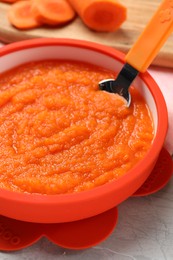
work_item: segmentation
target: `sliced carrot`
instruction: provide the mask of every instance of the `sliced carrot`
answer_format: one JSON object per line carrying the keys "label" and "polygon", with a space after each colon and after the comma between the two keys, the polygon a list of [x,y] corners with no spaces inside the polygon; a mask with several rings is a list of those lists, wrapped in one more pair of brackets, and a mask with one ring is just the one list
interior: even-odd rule
{"label": "sliced carrot", "polygon": [[67,0],[78,14],[84,23],[90,28],[97,31],[106,31],[104,32],[114,31],[120,27],[122,23],[126,20],[126,16],[127,8],[116,0]]}
{"label": "sliced carrot", "polygon": [[74,18],[76,14],[72,7],[70,5],[66,0],[33,0],[33,7],[32,5],[33,11],[37,17],[37,19],[43,23],[45,23],[51,25],[58,25],[63,24],[70,21]]}
{"label": "sliced carrot", "polygon": [[19,1],[13,4],[12,4],[8,12],[8,18],[10,23],[14,26],[19,29],[27,29],[34,28],[40,26],[41,23],[37,20],[35,16],[32,12],[31,8],[32,4],[31,1]]}

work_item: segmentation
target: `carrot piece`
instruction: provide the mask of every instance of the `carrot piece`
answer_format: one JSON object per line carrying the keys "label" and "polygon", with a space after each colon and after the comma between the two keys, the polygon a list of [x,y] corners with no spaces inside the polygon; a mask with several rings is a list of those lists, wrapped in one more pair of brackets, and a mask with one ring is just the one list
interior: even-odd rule
{"label": "carrot piece", "polygon": [[66,23],[70,21],[74,18],[76,14],[72,7],[70,5],[66,0],[36,0],[34,1],[33,2],[33,11],[37,17],[37,19],[43,23],[50,25],[58,25]]}
{"label": "carrot piece", "polygon": [[126,16],[127,8],[116,0],[68,0],[71,5],[78,14],[84,23],[90,28],[97,31],[102,31],[109,32],[114,31],[120,27],[122,23],[126,20]]}
{"label": "carrot piece", "polygon": [[27,29],[34,28],[40,26],[41,23],[38,21],[37,20],[35,16],[32,12],[31,8],[32,4],[30,1],[19,1],[13,4],[12,4],[8,12],[8,18],[10,23],[14,26],[19,29]]}

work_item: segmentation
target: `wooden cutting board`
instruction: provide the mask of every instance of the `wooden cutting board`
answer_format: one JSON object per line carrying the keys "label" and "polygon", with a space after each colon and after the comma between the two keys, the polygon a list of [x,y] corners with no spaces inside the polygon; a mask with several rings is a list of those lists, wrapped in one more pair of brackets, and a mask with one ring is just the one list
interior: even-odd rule
{"label": "wooden cutting board", "polygon": [[[161,0],[124,0],[123,3],[127,6],[128,14],[127,20],[123,24],[120,29],[113,33],[101,33],[95,32],[87,28],[78,17],[71,23],[63,27],[59,28],[53,28],[43,27],[35,29],[22,31],[16,29],[10,25],[7,16],[7,12],[10,5],[4,3],[0,3],[0,40],[6,43],[27,39],[35,38],[39,37],[70,38],[79,39],[92,41],[114,47],[126,53],[131,47],[134,43],[139,35],[142,31],[147,23],[150,19],[161,2]],[[171,35],[160,51],[153,63],[155,65],[169,67],[173,67],[173,35]]]}

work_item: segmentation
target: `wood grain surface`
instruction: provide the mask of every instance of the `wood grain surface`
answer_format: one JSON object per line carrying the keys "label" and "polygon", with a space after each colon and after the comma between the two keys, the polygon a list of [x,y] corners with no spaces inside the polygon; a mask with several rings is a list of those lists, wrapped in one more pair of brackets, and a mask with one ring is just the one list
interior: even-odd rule
{"label": "wood grain surface", "polygon": [[[161,0],[124,0],[123,3],[127,6],[128,14],[127,19],[121,27],[120,29],[113,33],[101,33],[95,32],[87,28],[78,17],[71,23],[63,27],[57,28],[52,28],[44,26],[42,27],[30,30],[18,30],[11,26],[7,18],[7,12],[10,5],[0,2],[0,41],[7,43],[28,39],[41,37],[66,38],[81,39],[95,42],[114,47],[126,53],[127,53],[138,37],[150,19],[161,2]],[[172,34],[162,48],[157,56],[153,62],[154,65],[169,67],[173,67],[173,34]]]}

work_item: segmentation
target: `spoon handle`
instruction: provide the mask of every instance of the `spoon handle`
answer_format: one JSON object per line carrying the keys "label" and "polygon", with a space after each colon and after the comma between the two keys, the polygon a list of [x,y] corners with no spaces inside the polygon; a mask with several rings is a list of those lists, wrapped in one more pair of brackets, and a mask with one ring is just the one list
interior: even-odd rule
{"label": "spoon handle", "polygon": [[156,11],[154,15],[134,45],[131,49],[127,54],[125,58],[125,61],[140,72],[145,72],[154,59],[157,54],[165,42],[172,32],[173,30],[173,0],[164,0]]}

